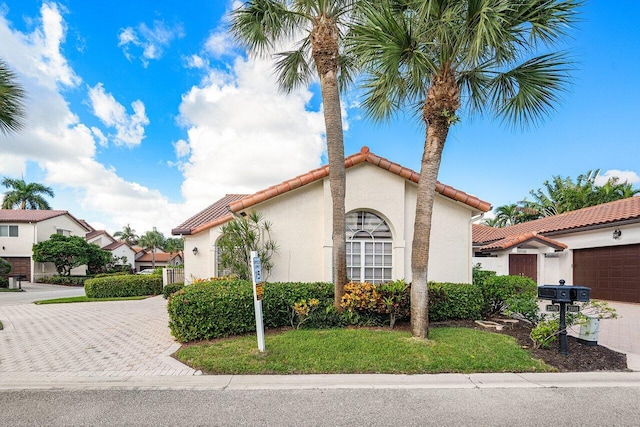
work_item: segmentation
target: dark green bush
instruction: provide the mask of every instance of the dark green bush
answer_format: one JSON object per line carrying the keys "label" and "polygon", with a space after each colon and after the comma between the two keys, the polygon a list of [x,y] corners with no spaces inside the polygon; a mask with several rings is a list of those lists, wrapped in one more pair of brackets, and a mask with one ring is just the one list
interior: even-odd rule
{"label": "dark green bush", "polygon": [[72,276],[56,275],[51,276],[44,276],[36,278],[36,283],[43,283],[59,285],[76,286],[84,286],[85,281],[93,277],[94,276]]}
{"label": "dark green bush", "polygon": [[8,278],[7,278],[0,276],[0,288],[8,288]]}
{"label": "dark green bush", "polygon": [[163,297],[166,299],[173,293],[178,291],[184,287],[184,283],[182,282],[175,282],[177,283],[167,284],[163,289]]}
{"label": "dark green bush", "polygon": [[12,269],[11,265],[9,262],[2,258],[0,258],[0,275],[6,275],[10,273]]}
{"label": "dark green bush", "polygon": [[440,321],[452,319],[477,319],[481,318],[483,305],[483,297],[479,287],[471,284],[440,283],[430,282],[428,287],[429,301],[429,319],[432,321]]}
{"label": "dark green bush", "polygon": [[[255,319],[252,286],[251,282],[238,279],[228,279],[198,283],[187,286],[169,298],[168,309],[170,321],[169,326],[174,337],[181,342],[196,340],[211,339],[255,331]],[[292,325],[292,306],[302,299],[318,299],[323,305],[318,311],[329,317],[330,313],[326,313],[326,303],[333,300],[333,285],[329,283],[264,283],[263,315],[265,328],[274,328]]]}
{"label": "dark green bush", "polygon": [[495,276],[489,277],[483,282],[482,291],[485,303],[483,311],[488,316],[503,313],[507,314],[518,313],[530,320],[535,320],[537,316],[538,308],[536,300],[537,296],[537,285],[531,278],[522,276]]}
{"label": "dark green bush", "polygon": [[155,275],[120,275],[118,276],[112,276],[89,279],[85,281],[85,293],[88,298],[107,298],[154,295],[158,295],[162,293],[162,278]]}
{"label": "dark green bush", "polygon": [[472,271],[473,275],[473,284],[480,287],[482,289],[486,280],[490,277],[494,277],[496,275],[496,271],[484,270],[481,269],[481,264],[479,263],[474,266]]}
{"label": "dark green bush", "polygon": [[118,271],[120,272],[101,273],[95,275],[94,278],[108,277],[115,276],[129,275],[132,273],[129,271]]}

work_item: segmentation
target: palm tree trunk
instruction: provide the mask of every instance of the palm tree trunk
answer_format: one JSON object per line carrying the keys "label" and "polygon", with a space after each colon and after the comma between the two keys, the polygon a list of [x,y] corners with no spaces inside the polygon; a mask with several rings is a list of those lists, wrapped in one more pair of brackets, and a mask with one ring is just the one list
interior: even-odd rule
{"label": "palm tree trunk", "polygon": [[310,37],[312,45],[312,54],[320,80],[323,103],[329,165],[329,177],[332,202],[332,243],[333,277],[335,296],[335,307],[339,311],[347,275],[346,266],[345,217],[345,193],[346,183],[343,134],[341,109],[338,83],[337,78],[339,50],[339,30],[334,19],[321,15],[315,20],[313,29]]}
{"label": "palm tree trunk", "polygon": [[430,238],[435,191],[444,145],[448,134],[451,119],[459,107],[459,89],[455,81],[453,73],[445,72],[444,76],[436,76],[429,89],[423,110],[423,119],[427,127],[424,152],[422,157],[420,175],[418,185],[411,260],[412,279],[411,290],[411,331],[414,338],[428,339],[428,261],[430,249]]}

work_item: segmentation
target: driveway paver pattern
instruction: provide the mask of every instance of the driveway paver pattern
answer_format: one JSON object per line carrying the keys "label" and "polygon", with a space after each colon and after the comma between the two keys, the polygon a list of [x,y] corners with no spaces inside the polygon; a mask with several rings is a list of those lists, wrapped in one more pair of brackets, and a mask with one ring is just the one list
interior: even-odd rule
{"label": "driveway paver pattern", "polygon": [[0,332],[0,376],[7,378],[18,376],[22,378],[68,376],[92,376],[109,377],[195,375],[196,371],[170,357],[179,347],[170,334],[165,300],[160,296],[143,300],[41,305],[28,304],[0,305],[0,319],[4,325],[4,330]]}

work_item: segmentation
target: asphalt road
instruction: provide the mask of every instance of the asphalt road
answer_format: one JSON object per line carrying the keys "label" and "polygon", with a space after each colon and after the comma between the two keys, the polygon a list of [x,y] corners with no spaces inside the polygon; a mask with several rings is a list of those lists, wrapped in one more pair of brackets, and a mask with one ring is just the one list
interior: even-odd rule
{"label": "asphalt road", "polygon": [[331,390],[263,390],[259,391],[207,390],[103,390],[69,391],[65,390],[0,392],[0,426],[27,426],[38,425],[55,426],[80,425],[103,426],[111,425],[166,426],[176,425],[187,426],[203,425],[332,426],[536,426],[544,425],[581,426],[637,426],[640,422],[640,388],[613,388],[444,389],[380,390],[347,389]]}

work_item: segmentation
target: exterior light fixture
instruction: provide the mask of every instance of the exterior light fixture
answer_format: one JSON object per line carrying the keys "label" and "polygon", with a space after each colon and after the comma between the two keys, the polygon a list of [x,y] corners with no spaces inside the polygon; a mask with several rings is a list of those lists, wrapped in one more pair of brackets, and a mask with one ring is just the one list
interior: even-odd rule
{"label": "exterior light fixture", "polygon": [[612,238],[616,240],[620,239],[621,235],[622,234],[620,229],[618,228],[617,228],[613,231]]}
{"label": "exterior light fixture", "polygon": [[196,247],[194,247],[192,251],[194,255],[197,255],[198,253],[198,248]]}

